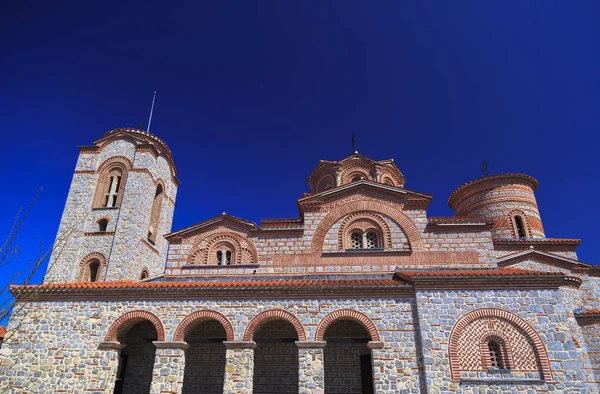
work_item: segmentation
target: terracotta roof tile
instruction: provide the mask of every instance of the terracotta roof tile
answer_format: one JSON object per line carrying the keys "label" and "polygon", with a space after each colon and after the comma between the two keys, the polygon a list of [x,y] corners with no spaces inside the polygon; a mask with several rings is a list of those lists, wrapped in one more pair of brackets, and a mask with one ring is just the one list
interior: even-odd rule
{"label": "terracotta roof tile", "polygon": [[579,245],[582,241],[579,239],[555,238],[524,238],[520,239],[508,238],[501,238],[497,239],[493,239],[493,243],[498,245],[509,244],[534,244],[532,245],[541,244],[568,244]]}
{"label": "terracotta roof tile", "polygon": [[456,196],[458,192],[469,186],[473,184],[487,181],[502,178],[519,178],[527,181],[531,183],[534,191],[538,188],[538,183],[536,179],[529,175],[516,173],[503,173],[501,174],[491,175],[480,178],[467,182],[463,184],[453,191],[448,199],[448,203],[452,208],[452,199]]}
{"label": "terracotta roof tile", "polygon": [[192,282],[194,281],[178,282],[138,282],[130,281],[96,282],[56,283],[49,284],[20,286],[11,284],[11,292],[28,291],[39,291],[58,292],[84,290],[111,290],[115,289],[124,290],[149,289],[222,289],[271,289],[294,288],[353,287],[367,287],[390,286],[398,285],[399,281],[392,279],[368,279],[334,280],[301,279],[303,280],[229,280]]}
{"label": "terracotta roof tile", "polygon": [[465,216],[433,216],[428,218],[429,224],[446,223],[472,223],[491,224],[492,222],[488,220],[483,219],[479,219]]}
{"label": "terracotta roof tile", "polygon": [[593,316],[600,315],[600,310],[596,309],[586,309],[588,310],[584,310],[581,312],[575,312],[575,315],[580,316]]}
{"label": "terracotta roof tile", "polygon": [[516,268],[503,268],[501,269],[471,269],[439,270],[407,271],[397,270],[396,273],[401,279],[408,280],[422,278],[486,278],[509,277],[526,277],[549,276],[565,276],[561,273],[525,270]]}
{"label": "terracotta roof tile", "polygon": [[265,219],[261,219],[261,221],[259,229],[278,229],[299,228],[303,228],[303,220],[300,218],[267,218]]}
{"label": "terracotta roof tile", "polygon": [[0,339],[4,339],[6,334],[6,327],[2,326],[0,326]]}

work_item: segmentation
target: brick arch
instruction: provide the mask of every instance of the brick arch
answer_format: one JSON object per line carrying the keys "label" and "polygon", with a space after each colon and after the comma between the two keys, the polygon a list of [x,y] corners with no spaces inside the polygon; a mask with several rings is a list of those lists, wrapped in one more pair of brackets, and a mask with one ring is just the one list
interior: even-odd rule
{"label": "brick arch", "polygon": [[232,325],[228,318],[221,313],[211,310],[200,310],[192,313],[184,318],[177,327],[174,336],[174,341],[184,341],[186,336],[192,328],[193,329],[196,323],[207,320],[216,320],[222,325],[226,333],[226,341],[234,341],[234,330]]}
{"label": "brick arch", "polygon": [[265,325],[276,320],[283,320],[291,323],[294,327],[297,333],[299,341],[306,341],[306,334],[303,325],[297,317],[291,313],[281,309],[271,309],[262,312],[255,316],[249,323],[244,333],[243,340],[246,341],[252,341],[254,336],[255,332]]}
{"label": "brick arch", "polygon": [[371,341],[380,341],[380,337],[376,326],[368,316],[355,310],[349,309],[340,309],[342,310],[337,310],[326,315],[318,324],[315,336],[315,341],[323,341],[325,333],[328,327],[337,322],[343,320],[350,320],[358,323],[366,329],[371,337]]}
{"label": "brick arch", "polygon": [[[459,341],[460,337],[471,323],[481,319],[494,318],[505,321],[511,324],[525,336],[530,342],[537,357],[537,361],[540,367],[543,379],[549,382],[553,382],[553,377],[547,352],[542,340],[538,333],[527,321],[515,314],[506,310],[495,308],[480,308],[469,312],[458,319],[454,325],[450,334],[449,341],[448,350],[450,361],[451,376],[453,381],[459,381],[461,372],[459,356],[461,350],[459,347]],[[481,338],[485,338],[487,334],[498,334],[491,329],[481,333]],[[507,346],[511,347],[509,338],[502,337]],[[475,342],[473,346],[479,346]],[[510,350],[515,351],[515,349]]]}
{"label": "brick arch", "polygon": [[328,213],[319,223],[315,230],[312,242],[312,253],[321,253],[326,235],[329,229],[340,219],[350,214],[360,211],[370,211],[382,214],[388,216],[400,226],[407,236],[412,251],[420,251],[424,250],[424,243],[419,230],[413,222],[400,210],[390,205],[381,202],[366,200],[352,201],[337,207]]}
{"label": "brick arch", "polygon": [[80,261],[79,266],[79,272],[77,280],[84,283],[89,276],[90,272],[89,267],[90,263],[95,260],[99,263],[98,269],[96,275],[96,282],[100,282],[106,266],[106,260],[105,256],[101,253],[97,252],[92,252],[87,255]]}
{"label": "brick arch", "polygon": [[[377,226],[375,227],[381,239],[381,247],[385,249],[391,249],[392,247],[391,231],[388,225],[382,217],[371,212],[366,212],[357,212],[350,215],[346,216],[340,225],[338,232],[338,248],[341,250],[351,248],[351,241],[350,236],[353,229],[353,224],[358,222],[363,224],[370,221]],[[366,230],[366,228],[362,228],[362,230]]]}
{"label": "brick arch", "polygon": [[119,317],[111,326],[105,338],[105,341],[118,341],[119,334],[125,333],[136,324],[146,320],[150,322],[154,325],[157,335],[157,341],[165,341],[165,332],[164,327],[159,317],[153,313],[147,311],[137,310],[128,312]]}

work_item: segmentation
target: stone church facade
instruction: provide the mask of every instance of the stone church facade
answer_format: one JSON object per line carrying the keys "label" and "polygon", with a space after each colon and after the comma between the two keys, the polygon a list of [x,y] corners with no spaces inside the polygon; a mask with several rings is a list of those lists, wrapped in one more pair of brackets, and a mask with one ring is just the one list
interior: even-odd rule
{"label": "stone church facade", "polygon": [[598,393],[600,385],[600,269],[577,259],[579,240],[547,237],[535,197],[537,180],[522,174],[491,175],[461,185],[447,200],[456,216],[435,218],[426,214],[433,196],[405,188],[405,177],[393,160],[377,161],[356,153],[340,161],[320,161],[308,179],[309,191],[297,200],[299,218],[264,219],[258,224],[225,213],[172,233],[171,227],[179,181],[170,149],[161,139],[137,129],[114,129],[80,152],[44,284],[10,288],[19,302],[8,325],[0,351],[0,391],[14,393],[494,393]]}

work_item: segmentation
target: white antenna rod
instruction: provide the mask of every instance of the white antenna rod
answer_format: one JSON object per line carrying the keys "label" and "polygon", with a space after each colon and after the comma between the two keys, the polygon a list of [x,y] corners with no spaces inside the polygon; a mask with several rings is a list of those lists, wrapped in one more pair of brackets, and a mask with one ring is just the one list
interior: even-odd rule
{"label": "white antenna rod", "polygon": [[150,132],[150,128],[153,112],[155,100],[157,92],[155,91],[154,91],[152,103],[149,119],[148,124],[147,130],[148,134]]}

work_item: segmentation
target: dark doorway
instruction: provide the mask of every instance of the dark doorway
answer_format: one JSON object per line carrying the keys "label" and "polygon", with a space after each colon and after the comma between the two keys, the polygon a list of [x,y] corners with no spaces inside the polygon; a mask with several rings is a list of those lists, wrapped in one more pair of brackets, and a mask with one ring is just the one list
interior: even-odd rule
{"label": "dark doorway", "polygon": [[373,394],[372,362],[371,351],[366,345],[371,339],[367,330],[355,321],[343,320],[335,323],[328,327],[325,333],[324,338],[327,343],[324,350],[325,386],[325,394],[349,393],[360,394]]}
{"label": "dark doorway", "polygon": [[185,359],[185,369],[182,394],[222,394],[223,392],[226,358],[226,348],[223,343],[226,339],[226,333],[222,324],[215,320],[211,319],[201,321],[186,330],[185,341],[191,346],[186,350]]}
{"label": "dark doorway", "polygon": [[254,370],[253,393],[257,394],[278,393],[298,393],[298,349],[295,343],[298,339],[296,330],[292,324],[283,320],[276,320],[266,324],[257,330],[254,335],[254,340],[257,344],[254,355]]}
{"label": "dark doorway", "polygon": [[147,394],[150,390],[155,359],[155,347],[152,342],[157,340],[157,334],[154,325],[147,320],[143,320],[117,336],[118,341],[125,346],[121,351],[114,392],[116,394]]}

